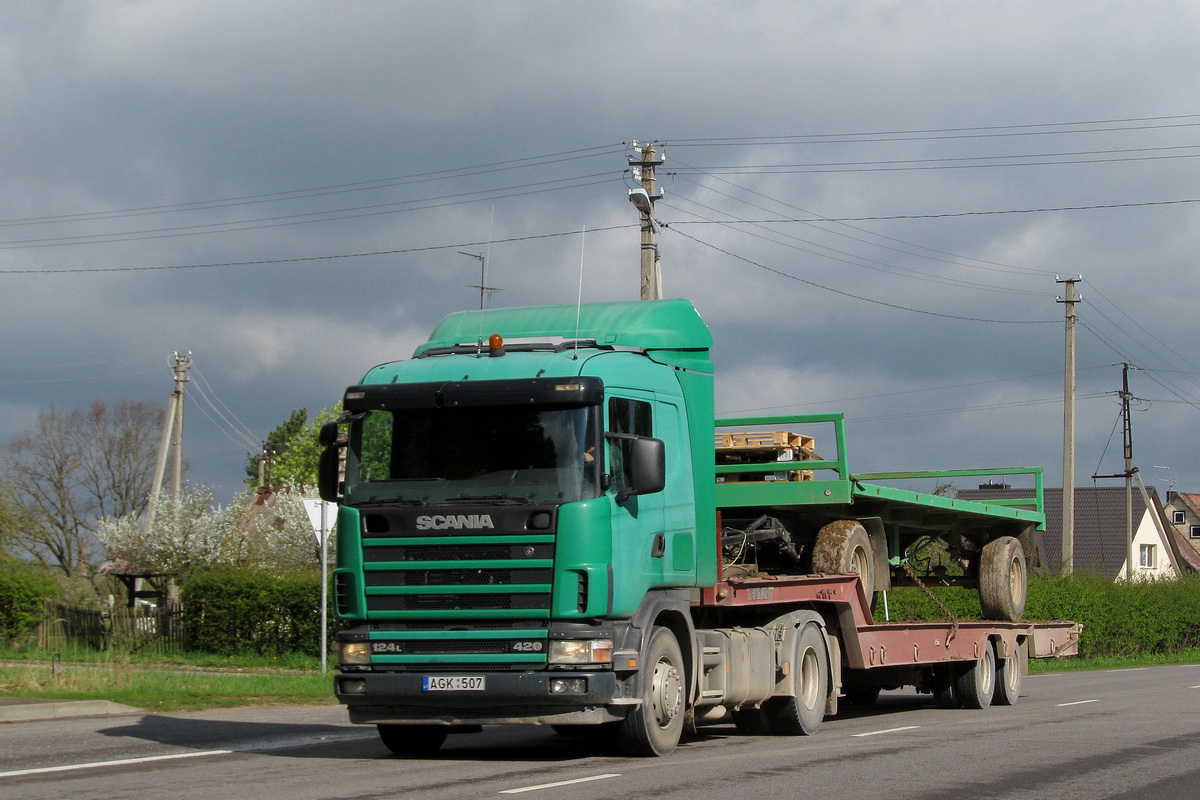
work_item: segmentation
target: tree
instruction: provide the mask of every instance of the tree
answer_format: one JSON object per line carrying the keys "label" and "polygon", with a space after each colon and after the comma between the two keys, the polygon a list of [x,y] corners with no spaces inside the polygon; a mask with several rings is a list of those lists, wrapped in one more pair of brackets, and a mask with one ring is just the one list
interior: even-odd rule
{"label": "tree", "polygon": [[93,574],[103,556],[94,539],[101,519],[140,513],[147,503],[164,411],[143,401],[125,399],[112,408],[97,399],[89,407],[63,412],[52,405],[39,413],[36,427],[14,438],[8,445],[7,484],[26,521],[15,537],[17,545],[49,567],[59,569],[69,578]]}
{"label": "tree", "polygon": [[245,492],[226,507],[214,506],[212,490],[201,488],[185,488],[180,497],[163,500],[156,514],[153,530],[146,530],[140,515],[135,514],[104,520],[97,535],[114,559],[133,572],[184,578],[190,571],[221,566],[245,567],[280,573],[296,568],[319,563],[319,554],[314,533],[298,492],[288,489],[275,492]]}
{"label": "tree", "polygon": [[[288,419],[270,432],[264,442],[264,454],[247,453],[248,463],[246,471],[248,477],[246,483],[251,486],[259,486],[259,463],[264,457],[273,461],[284,455],[298,437],[302,436],[307,424],[307,409],[303,407],[292,411]],[[274,469],[272,463],[271,478],[265,480],[269,483],[274,482]]]}
{"label": "tree", "polygon": [[[336,420],[342,413],[341,402],[319,411],[310,423],[307,418],[307,411],[303,408],[293,411],[288,420],[275,428],[268,437],[267,442],[273,453],[269,483],[277,487],[309,488],[316,485],[319,460],[322,448],[319,442],[320,429],[325,424]],[[256,456],[251,456],[251,465],[247,467],[248,474],[253,468],[253,474],[257,482]]]}

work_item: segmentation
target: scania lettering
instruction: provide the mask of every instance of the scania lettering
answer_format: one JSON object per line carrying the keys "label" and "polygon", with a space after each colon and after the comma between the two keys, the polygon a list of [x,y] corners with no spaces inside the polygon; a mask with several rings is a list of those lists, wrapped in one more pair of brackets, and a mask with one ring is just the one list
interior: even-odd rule
{"label": "scania lettering", "polygon": [[433,516],[418,516],[416,522],[417,530],[471,529],[485,528],[495,529],[490,515],[454,515],[448,516],[437,515]]}
{"label": "scania lettering", "polygon": [[[631,754],[661,756],[674,750],[685,728],[724,723],[754,733],[811,734],[843,703],[870,704],[882,690],[911,685],[955,705],[979,709],[1017,701],[1026,658],[1074,654],[1079,626],[1023,621],[1028,554],[1045,521],[1040,467],[864,474],[849,471],[844,418],[838,413],[716,419],[710,330],[687,300],[465,311],[446,317],[411,359],[375,367],[345,393],[343,417],[323,428],[320,479],[322,497],[339,502],[335,604],[346,628],[338,633],[339,668],[334,690],[354,723],[375,725],[388,749],[410,757],[435,751],[448,736],[500,724],[550,725],[567,734],[592,725]],[[886,621],[886,593],[895,585],[933,582],[977,586],[985,620],[902,623]],[[1022,485],[1002,500],[970,501],[911,489],[978,476]]]}

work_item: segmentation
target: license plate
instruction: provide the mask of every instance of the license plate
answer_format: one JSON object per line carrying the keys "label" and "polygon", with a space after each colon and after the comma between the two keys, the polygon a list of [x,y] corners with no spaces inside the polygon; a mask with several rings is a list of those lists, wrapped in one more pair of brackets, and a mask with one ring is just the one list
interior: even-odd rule
{"label": "license plate", "polygon": [[485,687],[485,678],[481,676],[427,676],[422,678],[423,684],[423,691],[483,691]]}

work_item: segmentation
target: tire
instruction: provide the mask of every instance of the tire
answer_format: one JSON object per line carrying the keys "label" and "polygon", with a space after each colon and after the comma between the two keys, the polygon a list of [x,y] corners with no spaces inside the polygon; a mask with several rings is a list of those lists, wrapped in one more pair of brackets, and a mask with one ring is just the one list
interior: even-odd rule
{"label": "tire", "polygon": [[645,652],[642,657],[641,694],[642,703],[628,713],[619,730],[619,742],[621,750],[629,755],[648,756],[664,756],[673,752],[679,741],[685,720],[686,704],[686,672],[680,647],[673,633],[667,628],[655,627],[650,635]]}
{"label": "tire", "polygon": [[1014,655],[1007,659],[998,659],[996,665],[996,684],[992,702],[997,705],[1008,706],[1015,705],[1018,699],[1024,671],[1023,657],[1024,648],[1023,644]]}
{"label": "tire", "polygon": [[962,707],[972,709],[985,709],[991,704],[996,684],[996,662],[993,644],[989,641],[984,649],[984,653],[979,659],[960,668],[953,684],[955,698]]}
{"label": "tire", "polygon": [[829,662],[824,634],[816,624],[808,624],[801,631],[797,639],[793,662],[796,684],[794,697],[772,697],[762,706],[769,732],[778,735],[811,735],[816,733],[820,727],[824,717],[829,688]]}
{"label": "tire", "polygon": [[442,746],[448,734],[446,728],[442,726],[378,724],[377,728],[380,738],[387,749],[398,756],[407,757],[418,757],[432,755]]}
{"label": "tire", "polygon": [[853,520],[839,520],[826,525],[818,532],[813,553],[813,571],[817,573],[836,574],[858,574],[867,599],[872,600],[874,593],[874,555],[869,535],[861,524]]}
{"label": "tire", "polygon": [[1027,571],[1024,549],[1015,537],[1003,536],[988,542],[981,550],[979,570],[979,597],[984,618],[1008,621],[1019,621],[1025,609],[1027,594]]}

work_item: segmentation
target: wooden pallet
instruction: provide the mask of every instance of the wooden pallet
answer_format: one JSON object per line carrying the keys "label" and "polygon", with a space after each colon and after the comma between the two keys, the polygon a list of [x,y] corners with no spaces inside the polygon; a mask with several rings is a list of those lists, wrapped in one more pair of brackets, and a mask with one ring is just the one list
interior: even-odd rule
{"label": "wooden pallet", "polygon": [[813,437],[788,432],[770,431],[750,431],[746,432],[719,432],[715,434],[716,461],[717,465],[742,464],[762,464],[777,467],[769,472],[734,473],[718,475],[717,482],[814,481],[812,470],[794,469],[777,469],[789,462],[820,459],[814,451],[815,441]]}

